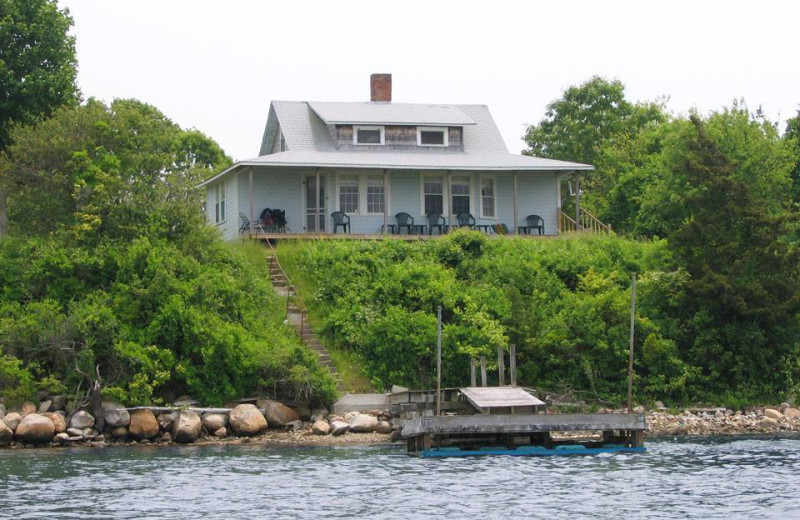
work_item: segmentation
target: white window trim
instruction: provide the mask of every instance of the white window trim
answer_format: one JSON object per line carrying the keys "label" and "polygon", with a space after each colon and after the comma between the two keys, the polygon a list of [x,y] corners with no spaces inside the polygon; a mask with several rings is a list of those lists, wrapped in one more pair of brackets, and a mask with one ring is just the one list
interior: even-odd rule
{"label": "white window trim", "polygon": [[[359,146],[372,146],[385,145],[385,126],[375,126],[353,125],[353,144]],[[380,130],[380,143],[359,143],[357,138],[359,130]]]}
{"label": "white window trim", "polygon": [[[447,205],[449,211],[452,204],[453,190],[452,190],[454,178],[459,177],[466,177],[468,180],[470,204],[469,205],[469,213],[474,216],[476,215],[476,199],[475,188],[474,175],[470,173],[453,173],[449,179],[449,184],[447,192]],[[455,218],[457,214],[451,213],[451,218]]]}
{"label": "white window trim", "polygon": [[422,173],[420,176],[419,190],[420,196],[420,216],[426,216],[425,209],[425,194],[424,187],[426,178],[437,178],[441,180],[442,186],[443,210],[442,215],[445,216],[449,213],[449,190],[447,185],[448,181],[447,176],[443,173]]}
{"label": "white window trim", "polygon": [[[479,176],[478,192],[480,209],[480,218],[488,220],[498,220],[498,188],[496,175],[484,175]],[[494,201],[494,207],[495,215],[489,216],[484,213],[483,200],[483,179],[491,179],[493,183],[493,187],[494,193],[493,197]]]}
{"label": "white window trim", "polygon": [[[224,179],[216,185],[215,194],[214,214],[215,218],[215,224],[219,225],[225,223],[227,211],[227,187],[225,186],[226,180]],[[224,206],[220,207],[220,202],[224,202]],[[220,197],[221,192],[223,193],[224,197]],[[219,214],[219,218],[217,218]]]}
{"label": "white window trim", "polygon": [[[449,127],[417,127],[417,145],[420,147],[445,147],[449,146]],[[443,144],[422,144],[421,135],[423,131],[434,131],[443,133]]]}
{"label": "white window trim", "polygon": [[364,195],[363,200],[363,210],[362,214],[368,216],[384,215],[384,212],[369,212],[368,195],[369,178],[372,177],[376,178],[380,177],[383,184],[384,207],[388,209],[389,206],[388,191],[386,179],[381,172],[381,174],[363,174],[361,177],[361,182],[363,185],[363,191]]}
{"label": "white window trim", "polygon": [[383,173],[342,173],[336,173],[335,188],[335,211],[341,211],[339,192],[342,177],[350,177],[355,176],[358,178],[359,194],[359,208],[357,213],[348,212],[348,214],[356,217],[361,216],[383,216],[385,212],[372,213],[368,212],[368,197],[367,193],[369,177],[379,177],[383,180],[388,181],[384,185],[384,205],[388,214],[391,214],[391,194],[390,187],[392,182],[388,179],[384,179]]}
{"label": "white window trim", "polygon": [[345,212],[349,215],[360,215],[364,213],[363,209],[365,202],[364,204],[363,198],[365,186],[364,182],[362,178],[363,176],[358,173],[337,173],[336,178],[336,210],[341,212],[341,196],[340,189],[342,185],[343,177],[355,177],[357,182],[358,190],[358,209],[354,212]]}

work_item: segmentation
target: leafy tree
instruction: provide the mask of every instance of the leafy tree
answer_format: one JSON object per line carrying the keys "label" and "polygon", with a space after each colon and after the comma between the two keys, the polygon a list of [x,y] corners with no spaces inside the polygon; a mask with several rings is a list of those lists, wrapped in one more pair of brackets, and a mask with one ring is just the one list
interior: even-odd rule
{"label": "leafy tree", "polygon": [[[77,75],[74,38],[67,33],[73,22],[68,11],[58,9],[56,0],[0,0],[0,153],[6,150],[12,140],[11,133],[12,126],[18,124],[29,124],[49,116],[60,106],[77,104],[79,94],[75,81]],[[14,183],[0,176],[0,236],[7,233],[6,206],[7,191]]]}
{"label": "leafy tree", "polygon": [[792,186],[792,198],[795,204],[800,203],[800,110],[794,118],[788,120],[786,130],[784,134],[784,139],[793,145],[794,149],[795,165],[791,172]]}

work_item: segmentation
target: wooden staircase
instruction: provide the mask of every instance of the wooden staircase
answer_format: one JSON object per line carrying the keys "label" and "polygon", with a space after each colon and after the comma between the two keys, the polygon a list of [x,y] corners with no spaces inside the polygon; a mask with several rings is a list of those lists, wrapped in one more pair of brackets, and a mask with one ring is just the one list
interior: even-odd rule
{"label": "wooden staircase", "polygon": [[342,379],[331,358],[330,353],[321,342],[316,334],[309,325],[307,319],[307,312],[294,286],[281,266],[274,249],[270,243],[270,251],[267,257],[267,261],[270,273],[270,278],[273,288],[278,294],[286,299],[286,315],[288,323],[293,327],[306,346],[317,354],[320,365],[328,369],[336,382],[338,390],[343,393],[346,391]]}

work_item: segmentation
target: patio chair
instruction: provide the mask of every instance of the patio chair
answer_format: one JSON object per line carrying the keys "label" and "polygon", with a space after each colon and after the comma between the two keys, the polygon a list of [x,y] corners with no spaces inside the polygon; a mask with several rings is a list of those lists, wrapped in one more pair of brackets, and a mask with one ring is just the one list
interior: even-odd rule
{"label": "patio chair", "polygon": [[497,223],[492,226],[495,233],[495,234],[500,235],[506,235],[510,234],[510,232],[508,226],[504,223]]}
{"label": "patio chair", "polygon": [[403,212],[394,215],[397,222],[397,231],[399,235],[403,228],[407,228],[409,234],[414,234],[414,218],[410,214]]}
{"label": "patio chair", "polygon": [[240,220],[240,225],[239,232],[241,236],[250,231],[250,221],[247,216],[240,212],[239,214]]}
{"label": "patio chair", "polygon": [[476,224],[475,218],[469,213],[459,213],[456,217],[458,223],[458,227],[465,227],[470,229],[474,229]]}
{"label": "patio chair", "polygon": [[529,234],[532,229],[536,229],[539,235],[543,235],[545,231],[544,224],[544,220],[538,215],[528,215],[525,220],[526,220],[527,224],[526,226],[519,226],[518,229],[520,233]]}
{"label": "patio chair", "polygon": [[440,235],[446,233],[447,229],[446,221],[443,215],[436,213],[427,213],[428,225],[428,231],[431,236],[434,228],[438,228]]}
{"label": "patio chair", "polygon": [[334,227],[332,232],[337,233],[337,228],[342,227],[345,234],[350,233],[350,217],[341,211],[336,211],[331,214],[333,221]]}

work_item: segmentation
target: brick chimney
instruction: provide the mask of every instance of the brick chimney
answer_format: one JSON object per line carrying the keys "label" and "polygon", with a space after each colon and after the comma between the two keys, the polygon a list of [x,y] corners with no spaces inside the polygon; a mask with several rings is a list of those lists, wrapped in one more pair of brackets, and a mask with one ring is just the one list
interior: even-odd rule
{"label": "brick chimney", "polygon": [[392,102],[392,75],[383,73],[375,73],[370,75],[371,93],[371,102]]}

